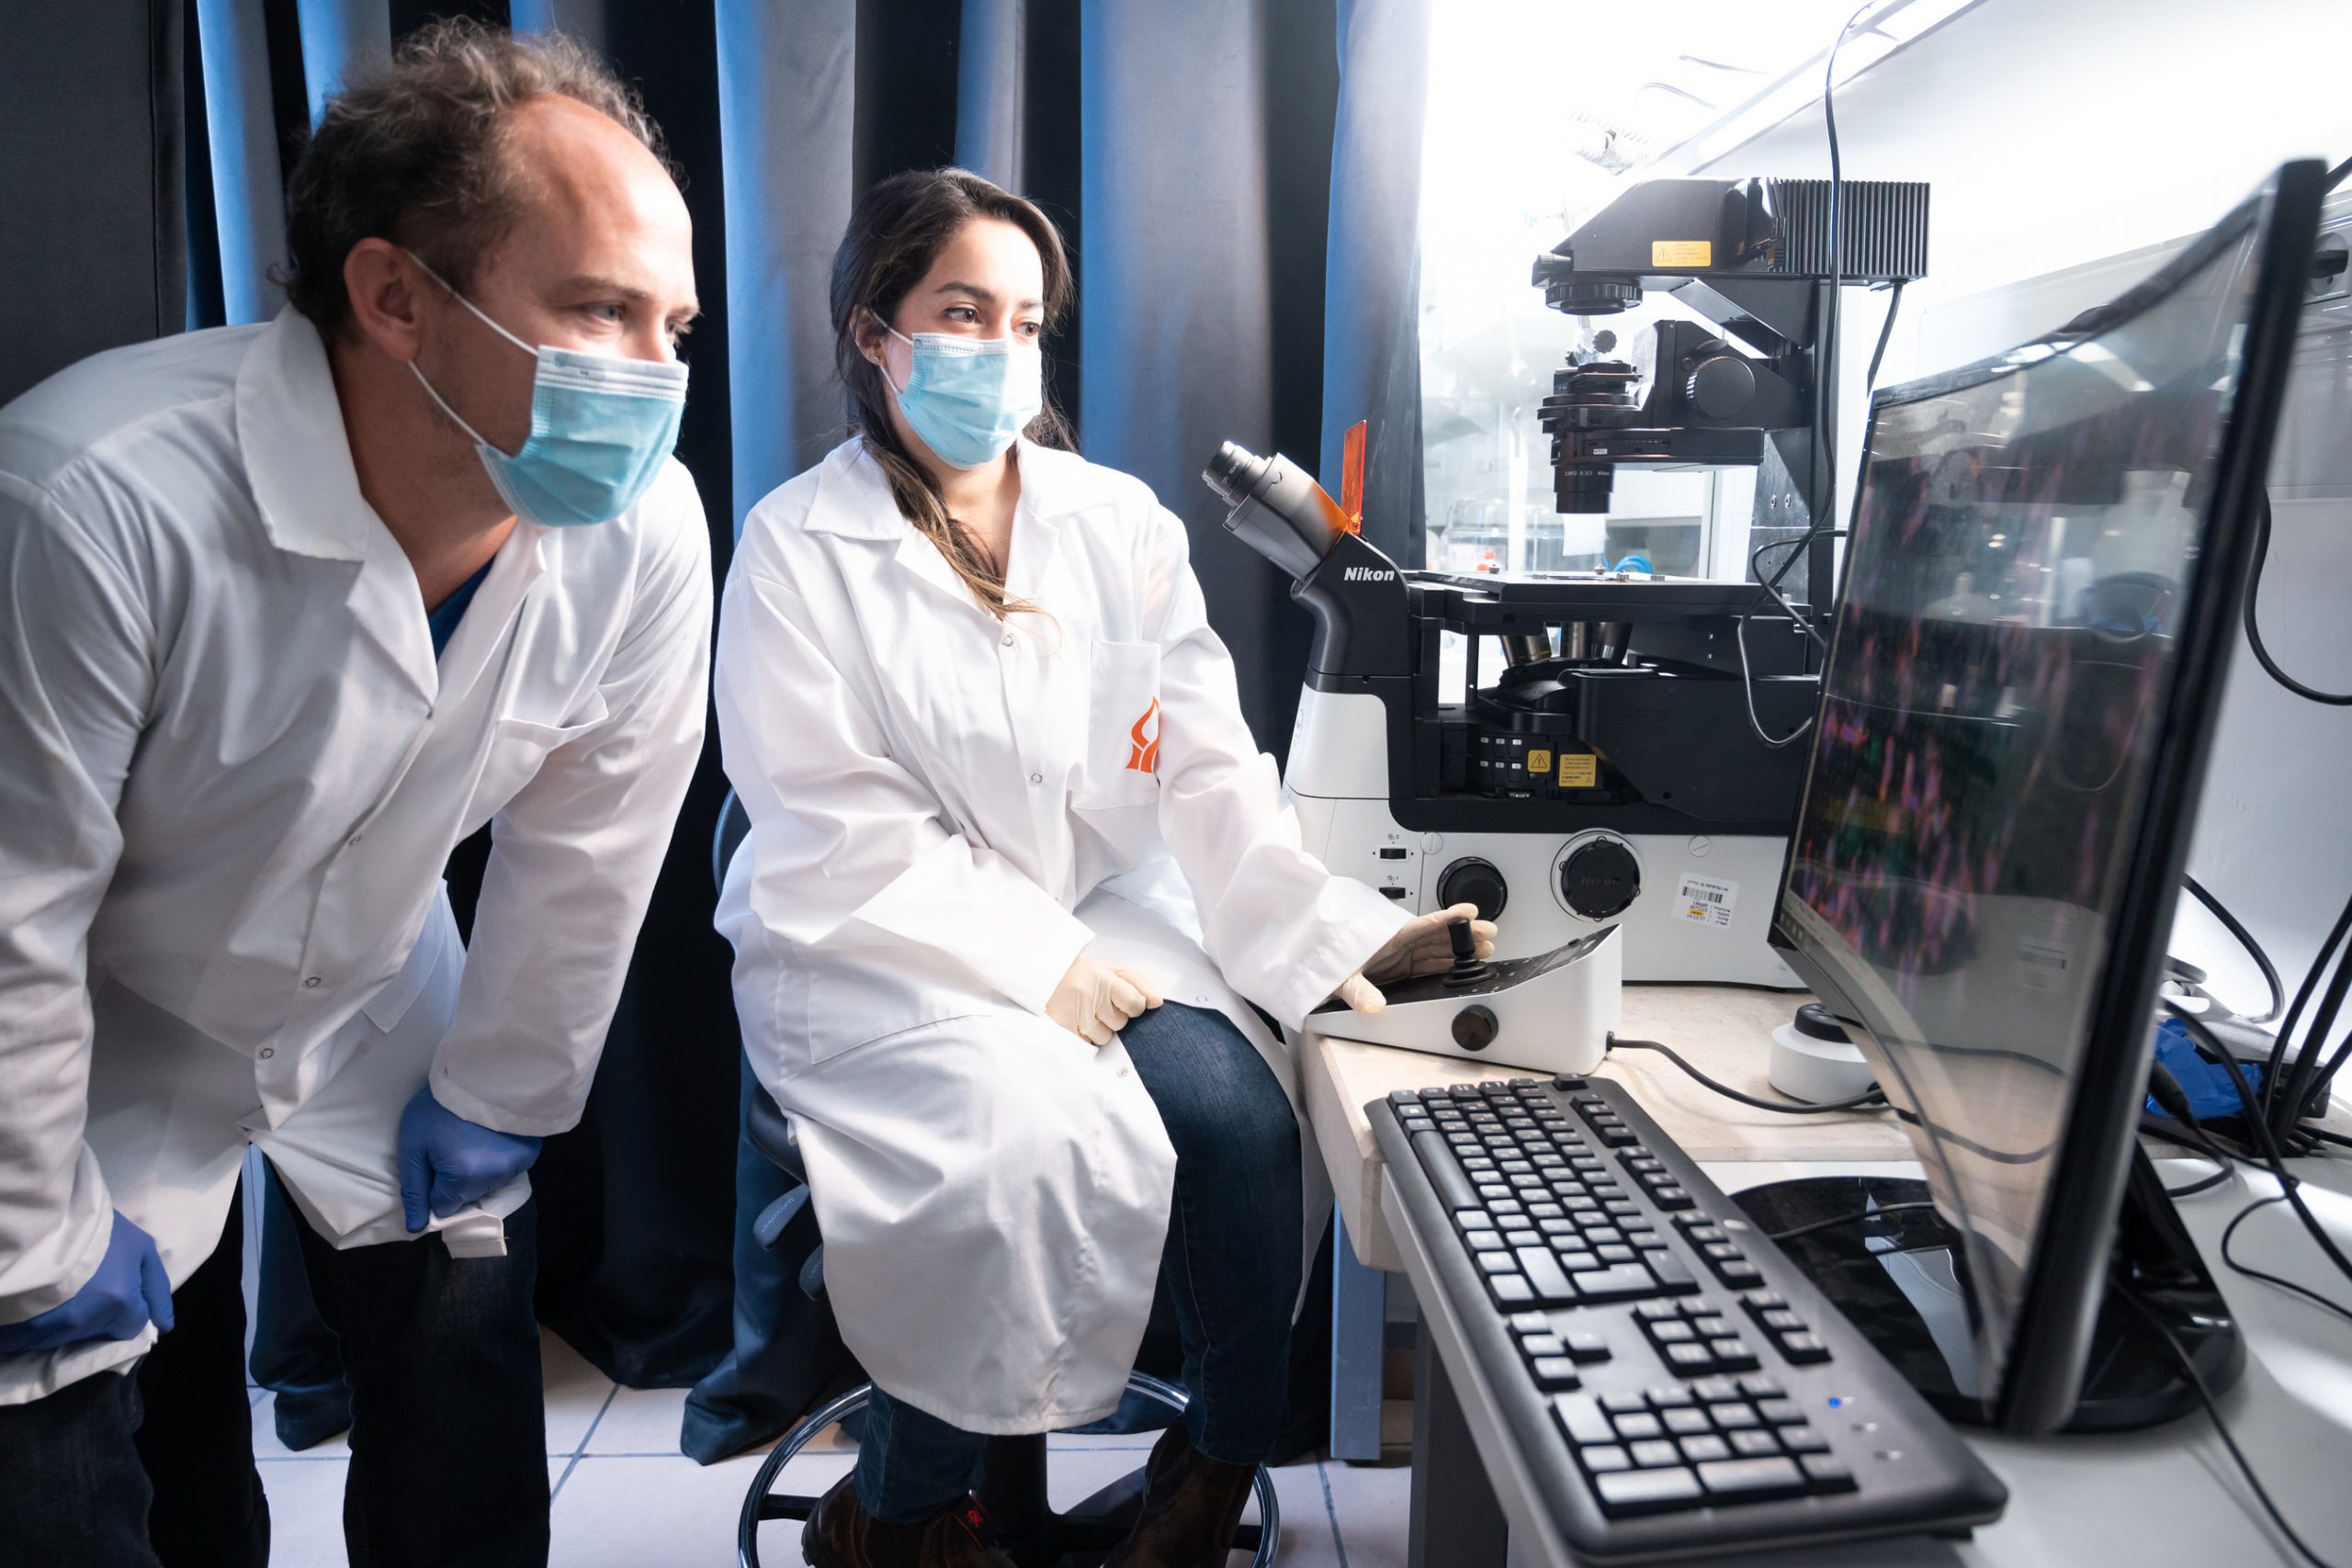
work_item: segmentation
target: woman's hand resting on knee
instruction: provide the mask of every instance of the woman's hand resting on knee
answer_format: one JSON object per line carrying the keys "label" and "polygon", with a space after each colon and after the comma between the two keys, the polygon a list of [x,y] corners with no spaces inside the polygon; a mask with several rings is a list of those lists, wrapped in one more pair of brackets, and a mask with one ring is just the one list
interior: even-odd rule
{"label": "woman's hand resting on knee", "polygon": [[1380,1011],[1386,1004],[1378,986],[1417,976],[1449,970],[1453,961],[1449,927],[1457,922],[1469,919],[1478,959],[1489,958],[1494,954],[1497,928],[1493,922],[1476,919],[1476,906],[1465,903],[1418,917],[1403,926],[1359,971],[1341,983],[1334,995],[1359,1013]]}
{"label": "woman's hand resting on knee", "polygon": [[1080,957],[1072,964],[1046,1003],[1046,1013],[1054,1021],[1080,1035],[1098,1047],[1108,1043],[1131,1020],[1162,1005],[1163,998],[1148,981],[1133,969]]}

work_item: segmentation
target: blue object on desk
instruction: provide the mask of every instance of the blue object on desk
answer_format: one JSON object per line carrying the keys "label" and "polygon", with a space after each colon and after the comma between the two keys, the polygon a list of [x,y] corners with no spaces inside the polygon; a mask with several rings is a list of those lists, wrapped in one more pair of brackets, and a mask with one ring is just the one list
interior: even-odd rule
{"label": "blue object on desk", "polygon": [[[2245,1107],[2226,1066],[2207,1057],[2197,1046],[2186,1025],[2177,1019],[2165,1019],[2156,1029],[2155,1061],[2169,1072],[2186,1095],[2190,1109],[2200,1121],[2240,1114]],[[2245,1063],[2240,1066],[2250,1086],[2259,1090],[2264,1068],[2259,1064]],[[2160,1116],[2168,1115],[2151,1095],[2146,1101],[2148,1111]]]}

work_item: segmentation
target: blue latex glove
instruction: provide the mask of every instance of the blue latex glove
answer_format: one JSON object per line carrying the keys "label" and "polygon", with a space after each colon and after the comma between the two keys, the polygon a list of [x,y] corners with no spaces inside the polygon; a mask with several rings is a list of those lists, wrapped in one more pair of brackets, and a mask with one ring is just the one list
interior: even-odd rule
{"label": "blue latex glove", "polygon": [[429,1085],[420,1088],[403,1111],[397,1138],[397,1165],[405,1227],[413,1235],[426,1228],[428,1203],[432,1217],[447,1217],[477,1201],[527,1170],[540,1153],[542,1139],[502,1133],[471,1122],[446,1109],[433,1097]]}
{"label": "blue latex glove", "polygon": [[0,1355],[47,1351],[85,1341],[130,1339],[153,1322],[161,1332],[174,1327],[170,1282],[150,1235],[117,1211],[114,1214],[107,1247],[96,1273],[75,1294],[59,1305],[22,1322],[0,1326]]}

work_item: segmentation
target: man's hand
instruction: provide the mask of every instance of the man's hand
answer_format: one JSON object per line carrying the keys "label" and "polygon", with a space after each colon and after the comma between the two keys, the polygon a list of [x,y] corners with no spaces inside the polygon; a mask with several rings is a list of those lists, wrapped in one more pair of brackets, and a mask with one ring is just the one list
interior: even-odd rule
{"label": "man's hand", "polygon": [[428,1223],[427,1210],[433,1217],[445,1218],[498,1190],[529,1168],[540,1152],[542,1139],[502,1133],[459,1117],[435,1100],[429,1084],[420,1088],[403,1111],[398,1133],[397,1165],[405,1227],[412,1234],[423,1231]]}
{"label": "man's hand", "polygon": [[1348,1006],[1358,1012],[1377,1012],[1386,1005],[1378,986],[1414,976],[1439,973],[1450,968],[1453,961],[1449,927],[1463,920],[1470,921],[1477,958],[1486,959],[1493,956],[1497,929],[1493,922],[1476,919],[1476,906],[1464,903],[1419,917],[1406,923],[1359,971],[1343,981],[1334,994]]}
{"label": "man's hand", "polygon": [[116,1211],[107,1249],[94,1276],[73,1296],[61,1304],[23,1322],[0,1326],[0,1354],[13,1355],[53,1350],[85,1341],[132,1339],[152,1321],[162,1333],[174,1327],[170,1284],[154,1244],[148,1234]]}
{"label": "man's hand", "polygon": [[1162,1005],[1163,998],[1146,978],[1132,969],[1101,963],[1082,956],[1072,964],[1046,1005],[1047,1017],[1098,1046],[1107,1044],[1131,1020]]}

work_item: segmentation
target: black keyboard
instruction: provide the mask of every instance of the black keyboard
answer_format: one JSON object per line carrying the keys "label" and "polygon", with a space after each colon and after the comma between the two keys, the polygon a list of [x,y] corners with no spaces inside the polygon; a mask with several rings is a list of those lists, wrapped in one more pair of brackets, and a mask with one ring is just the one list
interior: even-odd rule
{"label": "black keyboard", "polygon": [[1521,1454],[1566,1542],[1578,1556],[1611,1563],[1931,1530],[1960,1531],[1999,1517],[2007,1491],[1942,1419],[1615,1085],[1593,1078],[1523,1078],[1396,1094],[1369,1111],[1390,1175]]}

